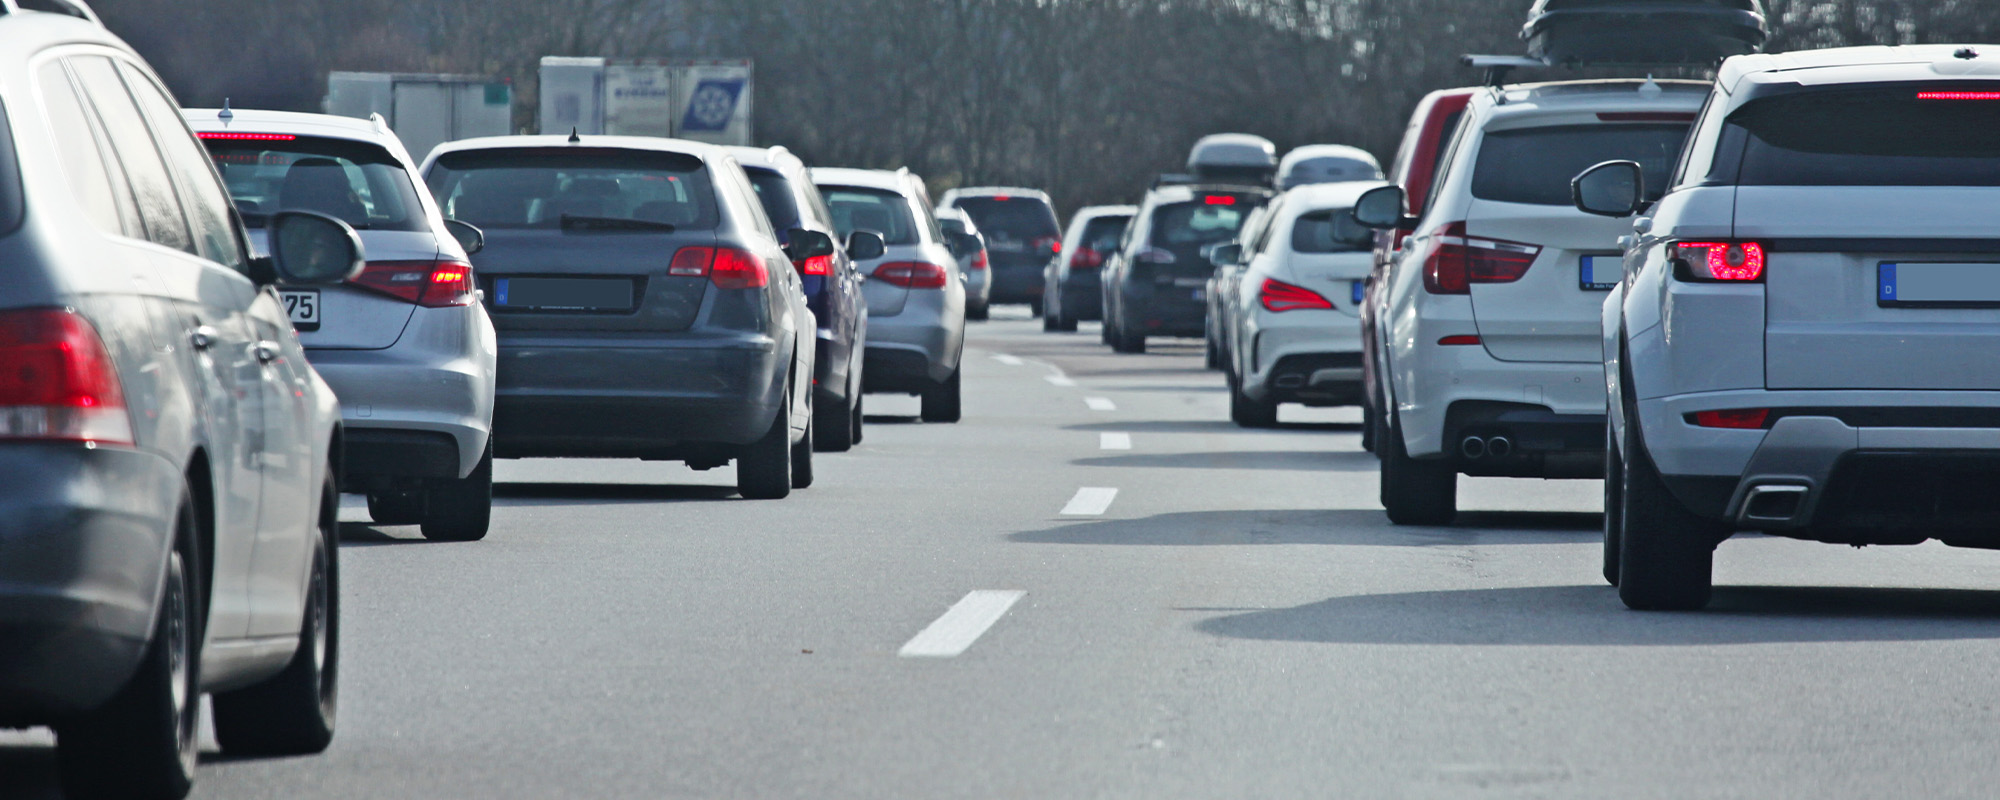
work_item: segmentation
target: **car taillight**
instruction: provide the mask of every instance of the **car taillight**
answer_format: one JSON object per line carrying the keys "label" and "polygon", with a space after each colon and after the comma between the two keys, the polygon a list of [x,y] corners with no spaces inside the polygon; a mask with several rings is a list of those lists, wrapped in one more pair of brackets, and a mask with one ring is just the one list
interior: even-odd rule
{"label": "car taillight", "polygon": [[1148,247],[1135,254],[1134,260],[1142,263],[1155,264],[1174,264],[1177,258],[1169,251],[1154,247]]}
{"label": "car taillight", "polygon": [[1046,250],[1055,255],[1059,255],[1062,249],[1060,239],[1053,237],[1041,237],[1031,241],[1031,251],[1037,252]]}
{"label": "car taillight", "polygon": [[1070,266],[1074,269],[1093,269],[1101,267],[1103,260],[1103,256],[1093,248],[1081,247],[1074,251],[1071,257]]}
{"label": "car taillight", "polygon": [[1739,409],[1698,411],[1693,414],[1695,424],[1701,427],[1733,429],[1758,429],[1763,427],[1770,414],[1770,409],[1763,408]]}
{"label": "car taillight", "polygon": [[1424,265],[1424,281],[1426,289],[1433,294],[1468,294],[1472,283],[1508,283],[1522,278],[1541,251],[1541,246],[1516,242],[1467,236],[1464,222],[1454,222],[1439,230],[1435,235]]}
{"label": "car taillight", "polygon": [[974,256],[970,263],[970,269],[975,270],[985,270],[989,268],[989,261],[987,249],[981,248]]}
{"label": "car taillight", "polygon": [[1674,251],[1681,266],[1679,277],[1686,280],[1730,282],[1754,282],[1762,280],[1766,264],[1765,250],[1759,242],[1681,242],[1675,244]]}
{"label": "car taillight", "polygon": [[708,277],[713,285],[722,289],[741,289],[760,288],[768,285],[768,272],[763,261],[748,251],[725,247],[691,246],[678,250],[669,265],[668,275],[680,277]]}
{"label": "car taillight", "polygon": [[1264,308],[1273,312],[1284,312],[1294,310],[1321,309],[1334,309],[1333,304],[1321,295],[1307,288],[1277,280],[1267,278],[1260,289],[1259,299]]}
{"label": "car taillight", "polygon": [[471,266],[462,262],[427,260],[414,261],[385,261],[368,263],[361,273],[348,282],[353,285],[422,306],[435,308],[471,305],[474,288]]}
{"label": "car taillight", "polygon": [[132,444],[133,433],[115,366],[95,329],[83,317],[64,309],[37,309],[0,313],[0,439],[53,440]]}
{"label": "car taillight", "polygon": [[1450,335],[1442,337],[1438,340],[1438,345],[1449,346],[1482,345],[1482,340],[1479,335],[1465,334],[1458,335]]}
{"label": "car taillight", "polygon": [[915,289],[938,289],[946,286],[948,272],[940,265],[924,262],[912,262],[907,261],[885,263],[877,267],[873,273],[873,277],[901,287]]}
{"label": "car taillight", "polygon": [[1990,91],[1923,91],[1917,93],[1917,100],[1960,100],[1993,101],[2000,100],[2000,92]]}
{"label": "car taillight", "polygon": [[1234,206],[1237,202],[1237,198],[1233,196],[1223,195],[1208,195],[1204,197],[1204,204],[1212,206]]}
{"label": "car taillight", "polygon": [[824,276],[832,274],[833,255],[821,255],[810,257],[799,263],[799,270],[802,275],[813,275]]}

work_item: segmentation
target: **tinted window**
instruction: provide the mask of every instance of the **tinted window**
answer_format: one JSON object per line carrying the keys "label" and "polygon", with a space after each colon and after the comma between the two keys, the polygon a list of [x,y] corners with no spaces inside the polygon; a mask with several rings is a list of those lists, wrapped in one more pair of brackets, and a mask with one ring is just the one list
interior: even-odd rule
{"label": "tinted window", "polygon": [[[79,205],[93,224],[103,231],[121,234],[126,233],[109,178],[109,174],[93,130],[63,66],[59,61],[43,66],[39,75],[44,110],[55,140],[67,182]],[[4,157],[13,157],[9,147]]]}
{"label": "tinted window", "polygon": [[193,244],[167,169],[146,125],[110,61],[102,57],[80,57],[70,60],[104,126],[111,146],[128,180],[144,226],[146,238],[161,245],[194,253]]}
{"label": "tinted window", "polygon": [[1169,247],[1206,244],[1232,240],[1241,228],[1247,214],[1243,205],[1212,205],[1201,202],[1186,202],[1162,206],[1156,209],[1152,218],[1152,238],[1154,244]]}
{"label": "tinted window", "polygon": [[1125,216],[1107,216],[1092,219],[1086,224],[1079,247],[1101,252],[1110,252],[1116,250],[1131,217]]}
{"label": "tinted window", "polygon": [[996,250],[1022,249],[1037,239],[1060,237],[1058,224],[1054,214],[1048,205],[1036,199],[1011,197],[1005,201],[994,197],[968,197],[957,200],[955,205],[970,217]]}
{"label": "tinted window", "polygon": [[1299,253],[1328,253],[1355,252],[1370,249],[1373,239],[1372,231],[1360,225],[1346,209],[1329,209],[1301,215],[1295,222],[1292,234],[1292,249]]}
{"label": "tinted window", "polygon": [[207,138],[204,142],[247,225],[262,228],[271,214],[283,210],[314,211],[341,219],[357,229],[426,231],[430,229],[410,175],[386,149],[370,143],[315,137],[299,137],[279,142]]}
{"label": "tinted window", "polygon": [[1920,99],[1918,87],[1898,87],[1801,93],[1753,101],[1731,115],[1729,123],[1747,133],[1738,181],[1742,185],[1831,185],[2000,186],[2000,101]]}
{"label": "tinted window", "polygon": [[676,153],[608,149],[568,148],[560,149],[490,149],[454,152],[439,157],[425,179],[447,216],[482,227],[557,229],[563,216],[641,220],[669,224],[683,230],[711,230],[718,226],[719,213],[710,176],[700,158]]}
{"label": "tinted window", "polygon": [[1472,196],[1485,200],[1529,204],[1570,206],[1571,200],[1570,181],[1585,169],[1608,160],[1633,160],[1643,165],[1649,197],[1662,194],[1690,126],[1682,124],[1564,126],[1490,132],[1483,139],[1473,177]]}
{"label": "tinted window", "polygon": [[837,231],[843,239],[856,230],[871,230],[882,234],[887,244],[898,245],[914,244],[920,241],[916,221],[909,208],[909,203],[901,194],[889,191],[846,187],[822,187]]}
{"label": "tinted window", "polygon": [[127,64],[120,64],[129,89],[139,101],[172,168],[180,177],[180,197],[193,233],[198,252],[204,257],[239,270],[247,268],[247,261],[230,218],[230,200],[219,185],[205,153],[190,134],[175,105],[152,81]]}
{"label": "tinted window", "polygon": [[800,216],[793,189],[789,181],[781,173],[771,170],[745,169],[758,199],[771,223],[781,232],[800,227]]}

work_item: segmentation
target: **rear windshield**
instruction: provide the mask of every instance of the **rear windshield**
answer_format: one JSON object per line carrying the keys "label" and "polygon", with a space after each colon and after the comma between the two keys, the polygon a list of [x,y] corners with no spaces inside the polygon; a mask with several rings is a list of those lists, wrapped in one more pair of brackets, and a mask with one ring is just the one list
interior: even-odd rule
{"label": "rear windshield", "polygon": [[[329,138],[232,132],[202,134],[203,140],[247,226],[262,228],[273,213],[288,210],[313,211],[339,218],[358,230],[424,231],[430,229],[413,182],[401,163],[384,148],[370,143]],[[261,138],[221,138],[231,136],[257,136]]]}
{"label": "rear windshield", "polygon": [[685,154],[634,150],[566,148],[562,149],[489,149],[455,152],[440,156],[425,178],[447,216],[484,228],[559,228],[563,216],[665,223],[681,230],[713,230],[720,222],[713,185],[704,163],[697,157]]}
{"label": "rear windshield", "polygon": [[10,233],[22,223],[24,209],[23,190],[16,162],[16,157],[5,107],[0,105],[0,234]]}
{"label": "rear windshield", "polygon": [[1347,209],[1328,209],[1301,215],[1295,222],[1292,235],[1292,248],[1295,252],[1311,254],[1352,252],[1372,249],[1373,235],[1371,230],[1360,225]]}
{"label": "rear windshield", "polygon": [[886,243],[894,245],[917,244],[920,240],[916,223],[907,200],[899,193],[883,190],[847,187],[821,187],[836,228],[843,240],[855,230],[869,230],[882,234]]}
{"label": "rear windshield", "polygon": [[1195,201],[1161,206],[1155,210],[1152,220],[1151,242],[1158,246],[1174,248],[1233,240],[1252,208],[1247,202],[1226,205]]}
{"label": "rear windshield", "polygon": [[778,171],[756,168],[745,169],[759,200],[775,229],[781,233],[800,227],[800,217],[793,188],[787,179]]}
{"label": "rear windshield", "polygon": [[1078,247],[1104,253],[1116,250],[1131,219],[1129,216],[1106,216],[1094,218],[1087,222]]}
{"label": "rear windshield", "polygon": [[1918,87],[1895,87],[1797,93],[1753,101],[1731,115],[1729,124],[1744,133],[1723,140],[1744,142],[1738,182],[1743,185],[1956,186],[2000,186],[2000,99],[1929,99],[1966,95],[1964,86],[1934,92]]}
{"label": "rear windshield", "polygon": [[1514,203],[1571,206],[1571,179],[1590,167],[1608,160],[1636,160],[1644,169],[1649,197],[1662,195],[1690,126],[1683,123],[1662,124],[1611,124],[1547,127],[1489,132],[1484,137],[1473,176],[1472,195],[1478,199]]}
{"label": "rear windshield", "polygon": [[956,200],[956,206],[969,216],[982,233],[996,249],[1007,250],[1011,244],[1027,245],[1038,239],[1060,239],[1059,226],[1053,211],[1047,204],[1035,198],[1011,197],[1003,200],[998,197],[966,197]]}

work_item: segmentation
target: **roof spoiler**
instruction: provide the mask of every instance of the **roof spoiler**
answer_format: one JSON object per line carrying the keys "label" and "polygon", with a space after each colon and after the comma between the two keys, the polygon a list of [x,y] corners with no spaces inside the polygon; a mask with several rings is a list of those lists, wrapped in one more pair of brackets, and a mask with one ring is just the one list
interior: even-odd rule
{"label": "roof spoiler", "polygon": [[13,14],[25,11],[55,13],[75,17],[102,27],[102,22],[95,12],[82,0],[25,0],[0,0],[0,14]]}
{"label": "roof spoiler", "polygon": [[1485,70],[1484,84],[1496,87],[1503,86],[1514,69],[1526,67],[1530,68],[1552,66],[1549,62],[1541,59],[1524,56],[1512,56],[1467,54],[1460,57],[1461,63],[1466,66]]}
{"label": "roof spoiler", "polygon": [[1196,178],[1192,174],[1182,173],[1163,173],[1156,178],[1152,185],[1155,189],[1166,186],[1195,184]]}

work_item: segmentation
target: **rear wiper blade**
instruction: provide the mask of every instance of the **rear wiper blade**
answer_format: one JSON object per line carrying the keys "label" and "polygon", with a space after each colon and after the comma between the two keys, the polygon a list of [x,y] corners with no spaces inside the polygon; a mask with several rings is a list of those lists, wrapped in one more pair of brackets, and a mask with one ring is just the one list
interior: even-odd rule
{"label": "rear wiper blade", "polygon": [[564,230],[621,230],[650,231],[670,233],[677,230],[676,226],[666,223],[640,219],[601,217],[561,214],[560,219],[560,227]]}

